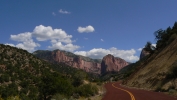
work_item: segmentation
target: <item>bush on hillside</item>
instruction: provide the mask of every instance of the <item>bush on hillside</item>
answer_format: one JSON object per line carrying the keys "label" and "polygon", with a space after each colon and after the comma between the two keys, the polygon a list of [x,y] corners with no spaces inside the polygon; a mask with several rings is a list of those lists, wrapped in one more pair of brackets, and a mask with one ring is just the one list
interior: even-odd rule
{"label": "bush on hillside", "polygon": [[98,95],[98,88],[94,85],[89,84],[85,84],[81,86],[76,89],[76,92],[81,96],[87,97],[96,95],[97,93]]}

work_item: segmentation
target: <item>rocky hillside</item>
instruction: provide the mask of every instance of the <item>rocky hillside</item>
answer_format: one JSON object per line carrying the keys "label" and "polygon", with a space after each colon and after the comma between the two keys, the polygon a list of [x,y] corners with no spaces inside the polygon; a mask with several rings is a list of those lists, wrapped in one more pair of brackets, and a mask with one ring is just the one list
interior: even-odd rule
{"label": "rocky hillside", "polygon": [[[6,98],[10,96],[14,96],[18,95],[21,99],[28,100],[29,98],[32,99],[40,99],[45,98],[45,96],[43,95],[47,95],[49,94],[42,94],[45,93],[40,91],[45,90],[43,87],[45,84],[42,79],[45,77],[45,76],[49,78],[48,75],[52,75],[54,72],[50,66],[50,65],[36,58],[36,57],[24,50],[15,48],[15,47],[8,46],[1,44],[0,45],[0,89],[0,93],[1,97],[5,99]],[[41,85],[40,87],[38,86]],[[42,84],[43,82],[43,86]]]}
{"label": "rocky hillside", "polygon": [[145,57],[140,61],[134,64],[134,68],[137,70],[132,70],[132,74],[130,76],[125,82],[126,85],[133,87],[135,87],[147,89],[157,90],[162,91],[160,90],[166,91],[170,89],[177,89],[177,33],[177,23],[172,27],[174,28],[167,28],[167,30],[159,30],[155,33],[156,35],[157,43],[157,47],[152,53]]}
{"label": "rocky hillside", "polygon": [[[61,95],[69,99],[70,97],[74,98],[78,98],[79,96],[83,96],[87,97],[91,95],[96,95],[94,94],[98,93],[98,89],[94,86],[90,84],[91,85],[85,85],[83,84],[83,80],[90,78],[88,77],[86,72],[70,67],[64,64],[61,65],[57,64],[52,64],[40,59],[39,59],[32,54],[29,53],[25,50],[20,49],[13,47],[1,44],[0,45],[0,100],[12,100],[12,98],[19,98],[22,100],[50,100],[53,96],[55,97],[59,95]],[[73,94],[77,94],[78,95],[73,95]]]}
{"label": "rocky hillside", "polygon": [[35,51],[33,54],[38,57],[42,59],[46,60],[53,63],[64,63],[75,68],[82,69],[87,72],[93,73],[100,74],[101,64],[101,60],[97,59],[92,59],[90,58],[77,55],[74,54],[69,52],[57,50],[52,51],[42,50],[37,50],[39,51]]}
{"label": "rocky hillside", "polygon": [[129,63],[122,59],[117,57],[112,56],[114,55],[109,54],[104,57],[103,58],[101,65],[101,74],[104,74],[113,72],[117,72],[121,69],[129,64]]}

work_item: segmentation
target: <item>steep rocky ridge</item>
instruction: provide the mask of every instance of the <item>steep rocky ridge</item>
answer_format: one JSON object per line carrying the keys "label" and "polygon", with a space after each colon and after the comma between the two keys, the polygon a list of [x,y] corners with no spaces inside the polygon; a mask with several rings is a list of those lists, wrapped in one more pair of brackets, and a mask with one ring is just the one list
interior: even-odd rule
{"label": "steep rocky ridge", "polygon": [[104,74],[112,72],[117,72],[121,69],[129,64],[129,63],[122,59],[117,57],[112,56],[114,55],[109,54],[105,56],[102,61],[101,66],[101,74]]}
{"label": "steep rocky ridge", "polygon": [[42,50],[37,50],[39,51],[34,51],[36,52],[32,53],[38,57],[51,62],[56,63],[64,63],[75,68],[82,69],[87,72],[89,72],[98,74],[102,73],[100,72],[101,66],[101,60],[97,59],[92,59],[87,57],[76,55],[72,53],[66,51],[56,50],[52,51]]}
{"label": "steep rocky ridge", "polygon": [[140,63],[139,66],[138,70],[130,76],[128,80],[124,83],[127,85],[132,87],[136,87],[140,88],[156,90],[160,88],[162,90],[167,90],[171,88],[172,87],[177,89],[177,80],[176,76],[177,70],[177,38],[176,34],[173,34],[172,38],[171,36],[170,39],[171,43],[161,50],[157,51],[156,51],[149,57]]}
{"label": "steep rocky ridge", "polygon": [[140,59],[141,59],[150,54],[150,52],[145,50],[145,48],[143,48],[140,55]]}

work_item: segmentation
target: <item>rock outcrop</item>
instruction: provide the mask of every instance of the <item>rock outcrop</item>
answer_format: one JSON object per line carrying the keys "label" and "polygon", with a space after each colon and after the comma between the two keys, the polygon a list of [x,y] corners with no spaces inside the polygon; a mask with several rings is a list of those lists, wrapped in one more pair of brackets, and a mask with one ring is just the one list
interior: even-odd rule
{"label": "rock outcrop", "polygon": [[112,56],[114,55],[109,54],[105,56],[102,61],[101,66],[101,74],[103,74],[111,72],[117,72],[121,69],[129,64],[129,63],[122,59],[117,57]]}
{"label": "rock outcrop", "polygon": [[143,48],[140,55],[140,59],[141,59],[150,54],[150,52],[146,50],[144,49],[146,48]]}
{"label": "rock outcrop", "polygon": [[100,74],[101,68],[101,60],[97,59],[92,59],[90,58],[77,55],[74,54],[69,52],[57,50],[51,51],[37,50],[39,51],[35,51],[33,54],[42,59],[46,60],[50,62],[57,63],[64,63],[75,68],[82,69],[87,72],[98,74]]}

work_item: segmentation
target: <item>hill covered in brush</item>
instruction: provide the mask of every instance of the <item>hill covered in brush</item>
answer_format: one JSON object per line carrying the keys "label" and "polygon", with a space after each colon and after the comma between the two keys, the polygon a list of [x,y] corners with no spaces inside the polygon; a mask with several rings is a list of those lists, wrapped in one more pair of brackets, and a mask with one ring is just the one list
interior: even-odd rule
{"label": "hill covered in brush", "polygon": [[32,54],[29,53],[25,50],[20,49],[13,47],[1,44],[0,45],[0,94],[1,98],[6,99],[13,97],[18,97],[19,99],[26,100],[43,100],[50,99],[57,96],[58,95],[62,95],[67,98],[79,98],[77,97],[82,96],[86,97],[94,95],[98,93],[98,89],[94,85],[88,84],[83,84],[83,80],[87,79],[89,78],[88,74],[80,70],[72,68],[64,64],[52,64],[40,59],[39,59]]}

